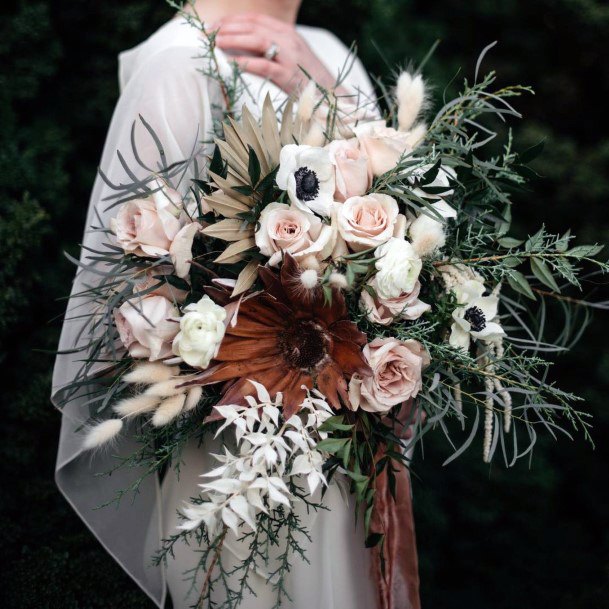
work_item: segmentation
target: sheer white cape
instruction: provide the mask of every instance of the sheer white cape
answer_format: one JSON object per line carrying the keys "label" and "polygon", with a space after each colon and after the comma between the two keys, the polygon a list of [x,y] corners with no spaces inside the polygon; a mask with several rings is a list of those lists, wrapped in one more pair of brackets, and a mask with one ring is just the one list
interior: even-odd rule
{"label": "sheer white cape", "polygon": [[[202,60],[199,56],[202,42],[199,33],[183,19],[175,18],[138,46],[121,54],[119,75],[121,92],[110,126],[100,166],[106,176],[113,184],[128,183],[132,181],[117,154],[119,150],[139,179],[145,178],[147,173],[136,161],[132,152],[131,129],[135,122],[134,139],[142,164],[155,167],[158,161],[158,150],[152,138],[138,118],[143,117],[161,139],[168,164],[190,158],[197,147],[200,160],[208,151],[198,145],[210,133],[214,105],[218,100],[217,85],[201,75]],[[121,468],[109,476],[95,476],[116,466],[116,456],[127,456],[137,448],[127,433],[113,450],[87,453],[82,450],[82,431],[77,431],[90,415],[86,396],[78,396],[62,409],[62,426],[56,468],[56,481],[67,500],[107,550],[159,607],[164,607],[167,587],[165,569],[150,567],[150,558],[157,549],[169,516],[161,514],[163,503],[158,479],[151,476],[146,478],[134,499],[123,499],[118,508],[114,506],[96,509],[113,498],[117,491],[127,488],[142,475],[136,469]],[[79,334],[83,324],[81,316],[89,311],[77,296],[85,285],[95,281],[95,276],[80,268],[75,278],[64,322],[53,378],[53,402],[58,405],[62,400],[62,391],[76,376],[82,364],[83,353],[71,352],[86,339]],[[338,73],[348,59],[348,49],[329,32],[315,28],[299,27],[300,32],[331,71]],[[83,242],[84,247],[95,249],[105,239],[101,234],[90,230],[91,225],[106,225],[116,210],[108,211],[106,199],[113,190],[98,176],[91,196]],[[254,76],[246,76],[249,91],[244,101],[255,111],[268,91],[278,101],[284,94],[277,87]],[[346,86],[373,98],[373,90],[364,68],[356,60],[345,82]],[[331,535],[313,558],[331,560]],[[227,59],[218,54],[222,69],[228,69]],[[188,188],[188,172],[180,183],[184,191]]]}

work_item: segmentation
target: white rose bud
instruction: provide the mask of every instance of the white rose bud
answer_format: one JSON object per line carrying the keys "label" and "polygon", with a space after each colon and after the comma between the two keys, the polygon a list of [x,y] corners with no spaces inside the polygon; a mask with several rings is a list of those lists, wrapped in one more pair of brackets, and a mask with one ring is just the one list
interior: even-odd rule
{"label": "white rose bud", "polygon": [[185,313],[180,320],[180,330],[173,342],[173,351],[175,355],[179,355],[188,365],[198,368],[207,368],[211,360],[216,356],[225,332],[224,321],[226,317],[226,312],[224,308],[214,303],[208,296],[204,296],[198,303],[189,305],[184,309]]}
{"label": "white rose bud", "polygon": [[393,237],[375,250],[375,257],[378,258],[375,264],[377,271],[375,278],[377,295],[383,299],[398,298],[401,294],[412,292],[415,286],[422,267],[422,262],[410,242],[403,239]]}

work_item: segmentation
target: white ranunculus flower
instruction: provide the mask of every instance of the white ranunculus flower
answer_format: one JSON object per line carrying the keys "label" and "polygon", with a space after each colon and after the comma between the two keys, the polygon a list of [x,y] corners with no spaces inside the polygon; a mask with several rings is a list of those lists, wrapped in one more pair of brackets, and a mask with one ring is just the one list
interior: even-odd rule
{"label": "white ranunculus flower", "polygon": [[452,314],[454,321],[451,328],[449,343],[454,347],[469,350],[471,338],[492,341],[506,334],[498,323],[491,321],[497,316],[498,308],[498,298],[494,296],[483,296],[485,288],[482,282],[475,280],[469,280],[457,286],[453,290],[456,296],[458,305]]}
{"label": "white ranunculus flower", "polygon": [[[429,199],[443,199],[452,195],[455,191],[451,186],[451,180],[455,181],[456,173],[452,167],[446,166],[441,166],[434,180],[422,188],[413,188],[412,193],[419,197]],[[412,184],[421,179],[425,173],[431,169],[434,165],[428,164],[413,170],[408,177],[408,181]],[[430,188],[434,190],[439,189],[444,189],[439,192],[426,192]]]}
{"label": "white ranunculus flower", "polygon": [[445,233],[445,224],[447,219],[456,217],[456,212],[453,208],[443,201],[439,201],[430,206],[441,216],[442,220],[432,217],[431,212],[423,213],[412,222],[409,227],[409,236],[415,250],[419,256],[424,257],[433,254],[435,251],[444,246],[446,238]]}
{"label": "white ranunculus flower", "polygon": [[310,146],[289,144],[282,148],[280,154],[280,164],[276,179],[278,187],[288,192],[289,199],[296,207],[306,212],[314,212],[325,217],[330,217],[335,189],[335,170],[330,158],[329,150]]}
{"label": "white ranunculus flower", "polygon": [[393,237],[375,250],[375,257],[378,258],[375,265],[378,272],[375,276],[376,290],[379,297],[383,299],[396,298],[405,293],[413,292],[422,267],[422,262],[410,242],[400,238]]}
{"label": "white ranunculus flower", "polygon": [[188,305],[184,310],[184,314],[180,320],[180,330],[173,342],[173,354],[180,356],[188,365],[198,368],[207,368],[212,360],[216,355],[225,333],[224,321],[226,317],[226,312],[224,308],[214,303],[208,296],[204,296],[199,302]]}

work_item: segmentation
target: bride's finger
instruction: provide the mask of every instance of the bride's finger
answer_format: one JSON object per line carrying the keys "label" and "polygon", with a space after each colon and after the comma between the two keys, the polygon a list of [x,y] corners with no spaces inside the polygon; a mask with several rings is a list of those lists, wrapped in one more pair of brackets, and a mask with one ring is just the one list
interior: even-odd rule
{"label": "bride's finger", "polygon": [[236,56],[231,58],[238,66],[243,71],[269,79],[277,83],[282,81],[282,76],[284,76],[285,69],[277,63],[261,57],[241,56]]}
{"label": "bride's finger", "polygon": [[256,13],[242,13],[224,17],[218,20],[217,25],[239,25],[248,27],[252,29],[266,28],[277,33],[282,33],[294,29],[289,24],[264,14]]}
{"label": "bride's finger", "polygon": [[245,51],[262,55],[269,49],[273,43],[266,36],[258,34],[224,34],[221,29],[215,40],[217,46],[222,49],[232,49],[241,51]]}
{"label": "bride's finger", "polygon": [[216,30],[220,33],[233,34],[249,34],[256,31],[261,31],[259,30],[263,28],[255,28],[252,23],[240,22],[223,22],[219,21],[219,22],[213,24],[211,29]]}

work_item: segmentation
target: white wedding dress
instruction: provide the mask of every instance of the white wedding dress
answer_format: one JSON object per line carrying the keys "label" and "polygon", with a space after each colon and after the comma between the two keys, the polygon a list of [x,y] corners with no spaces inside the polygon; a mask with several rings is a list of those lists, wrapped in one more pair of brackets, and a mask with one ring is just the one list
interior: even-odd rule
{"label": "white wedding dress", "polygon": [[[62,431],[56,471],[57,483],[72,505],[105,547],[160,608],[164,606],[168,586],[175,609],[185,609],[196,602],[197,596],[185,598],[190,585],[184,579],[184,572],[193,567],[198,559],[196,548],[182,545],[177,548],[176,557],[165,569],[150,567],[150,557],[160,545],[161,539],[175,532],[178,508],[198,491],[199,475],[213,467],[212,447],[189,445],[184,453],[179,479],[172,469],[161,484],[150,478],[144,480],[134,501],[124,500],[118,508],[95,509],[110,499],[116,491],[130,486],[139,472],[120,470],[109,477],[95,477],[95,473],[111,469],[114,454],[129,455],[135,448],[132,438],[124,438],[112,453],[83,454],[79,425],[89,417],[85,396],[72,401],[63,410]],[[200,33],[181,18],[175,18],[138,46],[120,55],[121,94],[112,121],[100,166],[112,184],[128,183],[132,181],[117,154],[121,152],[127,165],[140,179],[146,175],[132,151],[132,124],[140,162],[155,168],[159,161],[157,146],[138,118],[143,118],[154,130],[163,144],[167,165],[190,158],[198,143],[208,137],[212,124],[214,108],[220,101],[217,86],[202,74]],[[300,609],[370,609],[376,605],[361,523],[356,527],[352,499],[342,497],[338,485],[332,484],[323,503],[330,509],[304,516],[314,541],[307,545],[309,564],[295,558],[287,582],[287,589],[294,602],[283,605]],[[69,314],[78,307],[78,293],[87,280],[87,273],[81,271],[76,277],[60,344],[60,351],[67,351],[58,357],[53,378],[53,397],[56,404],[64,386],[74,379],[82,355],[67,352],[79,343],[80,319]],[[319,29],[299,26],[300,33],[330,71],[337,74],[348,60],[348,49],[331,33]],[[86,226],[106,224],[116,210],[108,211],[105,201],[113,190],[98,176],[91,199]],[[252,75],[246,75],[247,93],[242,101],[248,103],[254,114],[268,91],[274,100],[280,101],[285,94],[272,84]],[[243,609],[268,609],[273,606],[275,596],[262,571],[252,575],[251,584],[257,596],[249,596],[241,605]],[[375,98],[373,88],[361,64],[356,60],[343,85],[371,99]],[[238,543],[228,541],[223,550],[223,561],[237,560],[243,550]],[[101,233],[86,231],[83,244],[93,248],[100,243]],[[229,69],[226,58],[219,53],[220,69]],[[188,173],[182,182],[183,190],[188,188]]]}

